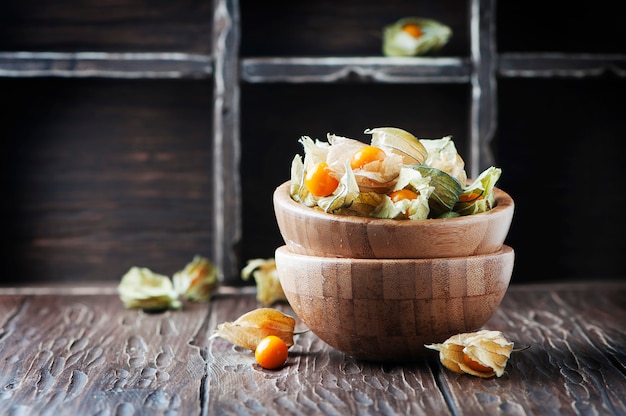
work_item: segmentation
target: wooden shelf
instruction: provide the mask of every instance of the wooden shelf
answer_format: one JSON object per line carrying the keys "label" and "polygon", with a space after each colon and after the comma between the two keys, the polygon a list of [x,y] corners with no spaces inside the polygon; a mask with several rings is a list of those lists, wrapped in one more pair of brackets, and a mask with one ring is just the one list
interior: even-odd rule
{"label": "wooden shelf", "polygon": [[19,52],[6,52],[0,53],[0,77],[59,77],[82,78],[92,77],[111,78],[146,78],[150,79],[179,78],[208,78],[212,74],[213,59],[206,55],[190,54],[174,52],[160,53],[133,53],[77,52],[73,53],[59,52],[35,52],[21,51]]}
{"label": "wooden shelf", "polygon": [[498,56],[498,75],[505,77],[569,77],[576,78],[600,76],[609,73],[622,77],[626,76],[626,54],[578,54],[544,53],[533,54],[525,53],[505,53]]}
{"label": "wooden shelf", "polygon": [[470,79],[471,69],[469,59],[456,57],[438,58],[417,57],[413,58],[361,57],[260,57],[241,59],[240,74],[242,81],[253,83],[274,82],[301,83],[331,83],[345,81],[395,83],[467,83]]}
{"label": "wooden shelf", "polygon": [[[373,57],[264,57],[244,58],[240,60],[240,81],[251,83],[329,83],[350,81],[356,82],[403,83],[466,83],[470,81],[472,70],[470,59],[463,57],[439,57],[393,58]],[[198,79],[209,78],[213,75],[213,57],[206,55],[171,52],[160,53],[142,52],[135,53],[97,52],[39,52],[19,51],[15,52],[0,52],[0,77],[33,78],[37,77],[98,78]],[[497,71],[499,76],[510,78],[515,77],[591,77],[611,74],[621,77],[626,76],[626,55],[616,54],[504,53],[497,56]]]}

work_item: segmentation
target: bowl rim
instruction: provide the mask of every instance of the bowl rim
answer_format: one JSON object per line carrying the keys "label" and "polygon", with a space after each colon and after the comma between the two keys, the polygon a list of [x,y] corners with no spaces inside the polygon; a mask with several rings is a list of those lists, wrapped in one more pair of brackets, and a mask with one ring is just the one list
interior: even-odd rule
{"label": "bowl rim", "polygon": [[392,264],[407,265],[423,263],[427,264],[448,263],[460,263],[468,260],[475,261],[487,260],[493,258],[511,256],[515,256],[515,250],[509,245],[504,244],[495,252],[464,256],[452,257],[418,258],[382,258],[332,257],[309,255],[294,252],[290,251],[287,245],[282,245],[275,249],[275,257],[281,257],[281,256],[308,261],[338,264],[351,264],[355,263],[377,265]]}
{"label": "bowl rim", "polygon": [[292,199],[289,192],[291,180],[287,180],[277,187],[274,192],[273,198],[275,206],[279,205],[286,210],[303,217],[311,217],[323,220],[328,220],[341,223],[359,225],[359,224],[401,227],[436,227],[447,223],[452,224],[471,224],[475,222],[481,222],[487,217],[494,219],[501,216],[509,216],[514,209],[515,205],[513,198],[508,193],[497,187],[494,187],[496,202],[495,207],[488,211],[475,214],[448,218],[433,218],[418,220],[386,219],[333,214],[304,205]]}

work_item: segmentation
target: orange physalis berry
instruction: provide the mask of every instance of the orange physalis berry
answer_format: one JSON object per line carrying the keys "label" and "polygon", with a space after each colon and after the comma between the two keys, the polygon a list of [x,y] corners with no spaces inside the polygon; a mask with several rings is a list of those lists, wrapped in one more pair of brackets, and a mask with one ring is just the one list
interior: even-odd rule
{"label": "orange physalis berry", "polygon": [[419,195],[417,193],[411,190],[407,189],[400,189],[402,190],[395,191],[389,194],[390,199],[395,203],[405,199],[412,200],[416,199]]}
{"label": "orange physalis berry", "polygon": [[465,353],[463,353],[463,359],[466,365],[477,372],[486,373],[492,372],[493,370],[491,367],[483,365],[477,361],[473,359],[468,355]]}
{"label": "orange physalis berry", "polygon": [[326,162],[321,162],[316,164],[306,172],[305,181],[305,185],[314,196],[323,197],[330,195],[334,192],[340,182],[330,174],[331,172]]}
{"label": "orange physalis berry", "polygon": [[[392,192],[388,195],[392,202],[396,203],[403,200],[413,200],[419,197],[419,194],[409,189],[400,189],[400,190]],[[407,209],[404,213],[407,218],[409,218],[409,210]]]}
{"label": "orange physalis berry", "polygon": [[284,365],[288,357],[288,348],[285,342],[280,338],[273,335],[269,335],[261,340],[255,351],[255,359],[260,366],[266,369],[276,369]]}
{"label": "orange physalis berry", "polygon": [[414,38],[418,38],[422,36],[423,33],[421,29],[418,25],[414,24],[405,24],[401,29],[410,35]]}
{"label": "orange physalis berry", "polygon": [[379,161],[383,160],[386,156],[385,152],[381,149],[377,147],[368,145],[363,147],[356,152],[352,157],[350,161],[350,165],[352,169],[356,169],[361,168],[370,163],[375,161]]}
{"label": "orange physalis berry", "polygon": [[483,192],[479,190],[476,190],[468,194],[461,194],[459,197],[458,201],[461,202],[470,202],[484,197]]}

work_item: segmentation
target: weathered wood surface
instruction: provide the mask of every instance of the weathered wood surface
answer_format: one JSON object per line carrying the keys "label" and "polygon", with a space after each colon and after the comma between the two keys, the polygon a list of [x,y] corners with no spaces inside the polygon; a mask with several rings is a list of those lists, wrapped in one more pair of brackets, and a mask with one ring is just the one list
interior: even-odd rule
{"label": "weathered wood surface", "polygon": [[576,285],[570,288],[564,284],[556,290],[543,289],[539,286],[532,286],[530,290],[517,286],[509,290],[499,310],[486,325],[489,329],[500,330],[521,346],[530,345],[528,350],[513,353],[504,376],[500,379],[480,380],[443,374],[455,407],[462,409],[462,414],[530,414],[553,415],[570,414],[593,415],[626,414],[626,285],[617,286]]}
{"label": "weathered wood surface", "polygon": [[[124,309],[112,286],[84,290],[0,289],[0,414],[20,415],[55,414],[72,415],[311,414],[466,414],[545,414],[618,415],[626,412],[626,283],[559,286],[511,286],[499,310],[484,327],[503,331],[507,337],[529,349],[513,353],[503,377],[486,380],[450,372],[439,365],[436,354],[422,362],[404,365],[382,365],[358,361],[327,346],[312,333],[298,335],[285,368],[273,372],[256,366],[253,355],[219,338],[208,339],[218,323],[235,320],[241,314],[259,306],[250,290],[217,295],[209,304],[185,304],[184,310],[153,314]],[[281,304],[276,307],[290,314],[289,305]]]}
{"label": "weathered wood surface", "polygon": [[200,414],[201,403],[198,397],[205,374],[205,365],[198,348],[188,343],[202,326],[208,311],[207,305],[190,305],[183,313],[145,314],[140,312],[124,310],[116,296],[78,296],[45,295],[33,297],[2,297],[1,316],[2,328],[0,350],[2,366],[0,378],[0,413],[19,415],[46,414],[90,415],[99,414],[165,414],[173,410],[177,414]]}

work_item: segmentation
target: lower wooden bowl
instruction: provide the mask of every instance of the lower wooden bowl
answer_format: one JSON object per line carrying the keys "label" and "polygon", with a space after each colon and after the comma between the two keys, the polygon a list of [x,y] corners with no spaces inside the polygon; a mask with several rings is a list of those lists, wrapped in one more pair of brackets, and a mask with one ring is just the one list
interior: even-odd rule
{"label": "lower wooden bowl", "polygon": [[279,247],[275,253],[277,270],[282,287],[289,302],[295,313],[312,332],[329,345],[358,359],[382,362],[407,362],[423,358],[428,351],[423,344],[438,343],[457,333],[476,331],[482,327],[498,308],[510,282],[514,260],[514,250],[504,244],[499,251],[489,254],[464,257],[428,259],[361,259],[308,256],[290,252],[286,246]]}

